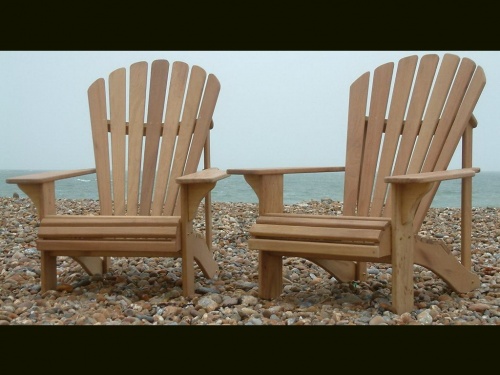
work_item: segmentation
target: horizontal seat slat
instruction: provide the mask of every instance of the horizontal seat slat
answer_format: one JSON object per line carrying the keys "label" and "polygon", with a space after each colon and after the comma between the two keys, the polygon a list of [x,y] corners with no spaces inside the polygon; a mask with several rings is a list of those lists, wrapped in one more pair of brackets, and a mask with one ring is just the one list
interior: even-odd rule
{"label": "horizontal seat slat", "polygon": [[282,254],[287,256],[310,257],[326,259],[353,260],[365,261],[376,260],[386,257],[390,255],[390,248],[386,246],[356,244],[336,243],[317,242],[295,241],[267,239],[251,238],[248,242],[249,248],[253,250],[270,251],[278,255]]}
{"label": "horizontal seat slat", "polygon": [[254,224],[249,230],[250,234],[256,237],[275,238],[280,238],[292,240],[305,239],[315,241],[343,241],[364,242],[379,243],[384,231],[365,229],[361,230],[357,229],[341,228],[320,227],[281,225]]}
{"label": "horizontal seat slat", "polygon": [[267,214],[264,214],[259,217],[287,217],[294,218],[292,217],[301,218],[305,218],[330,219],[352,220],[359,221],[357,220],[370,221],[390,221],[390,217],[375,217],[361,216],[339,215],[328,215],[324,214],[320,215],[316,214],[289,213],[288,213],[271,213]]}
{"label": "horizontal seat slat", "polygon": [[102,227],[109,226],[133,227],[140,226],[174,226],[179,224],[180,220],[180,216],[98,216],[55,215],[44,217],[40,224],[41,227],[52,226],[66,226],[70,227],[75,226],[98,226]]}
{"label": "horizontal seat slat", "polygon": [[306,215],[276,215],[264,215],[259,217],[256,222],[258,224],[266,224],[289,225],[301,226],[320,227],[343,228],[366,229],[383,230],[390,226],[390,219],[386,219],[370,220],[365,218],[345,217],[339,217],[324,215],[320,216]]}
{"label": "horizontal seat slat", "polygon": [[92,226],[93,227],[87,226],[82,227],[72,226],[66,227],[50,226],[48,227],[40,227],[38,233],[39,238],[79,238],[83,237],[98,238],[114,237],[119,238],[175,238],[178,233],[178,226],[173,226],[154,227],[148,226],[131,227],[113,226],[115,227],[107,226],[100,227]]}
{"label": "horizontal seat slat", "polygon": [[180,241],[163,241],[139,240],[135,241],[127,240],[114,240],[110,241],[106,240],[52,240],[38,239],[37,244],[38,251],[48,251],[54,255],[71,256],[112,256],[116,257],[121,256],[158,256],[158,253],[175,253],[180,251]]}

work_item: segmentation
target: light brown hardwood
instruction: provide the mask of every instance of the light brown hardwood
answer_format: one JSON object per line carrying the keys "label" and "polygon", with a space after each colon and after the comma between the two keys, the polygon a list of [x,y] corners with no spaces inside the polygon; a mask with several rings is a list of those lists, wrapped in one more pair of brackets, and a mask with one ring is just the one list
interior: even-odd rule
{"label": "light brown hardwood", "polygon": [[[215,75],[206,73],[200,66],[189,67],[186,63],[178,61],[171,64],[166,60],[154,60],[151,65],[144,61],[132,64],[129,69],[121,68],[112,71],[107,80],[100,78],[90,85],[88,93],[95,161],[95,168],[69,171],[56,171],[9,178],[6,182],[18,184],[34,203],[40,220],[37,247],[41,254],[41,277],[42,291],[57,288],[57,256],[72,256],[89,274],[104,273],[112,266],[109,261],[111,257],[182,257],[182,280],[183,292],[186,296],[194,294],[195,262],[207,278],[213,277],[219,268],[212,255],[212,237],[210,192],[219,180],[228,177],[225,172],[210,166],[210,131],[213,127],[213,115],[221,86]],[[96,173],[99,197],[100,216],[56,215],[55,184],[56,180]],[[205,234],[193,231],[193,222],[203,199],[205,204]]]}
{"label": "light brown hardwood", "polygon": [[[478,125],[473,111],[486,83],[483,69],[469,59],[446,53],[441,60],[435,53],[420,57],[410,55],[396,63],[390,62],[362,75],[350,86],[345,166],[332,167],[229,169],[227,173],[242,175],[259,197],[259,217],[250,230],[249,249],[259,251],[259,294],[261,298],[270,299],[278,297],[282,291],[282,257],[303,257],[319,265],[340,281],[365,280],[367,263],[390,263],[393,269],[392,280],[392,303],[397,314],[414,310],[413,286],[414,264],[419,264],[431,270],[441,277],[456,291],[461,293],[476,289],[480,283],[479,277],[471,271],[471,241],[472,177],[481,170],[472,167],[472,131]],[[309,172],[345,172],[343,206],[343,216],[283,214],[283,175],[290,173],[304,173]],[[418,234],[441,180],[462,179],[461,261],[453,256],[441,240],[421,239]],[[448,170],[449,164],[462,140],[462,169]]]}

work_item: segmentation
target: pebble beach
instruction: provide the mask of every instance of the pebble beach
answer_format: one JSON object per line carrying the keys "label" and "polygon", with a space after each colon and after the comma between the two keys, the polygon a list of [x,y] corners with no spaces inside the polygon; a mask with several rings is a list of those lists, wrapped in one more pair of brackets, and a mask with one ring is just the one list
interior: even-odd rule
{"label": "pebble beach", "polygon": [[[0,197],[0,325],[226,325],[231,326],[252,325],[256,326],[277,325],[299,326],[354,325],[500,325],[500,208],[474,208],[472,228],[472,269],[481,279],[480,288],[464,294],[456,294],[440,278],[421,266],[414,265],[414,285],[415,311],[399,315],[391,312],[391,264],[369,264],[367,281],[341,283],[316,265],[301,258],[284,258],[284,289],[280,297],[273,300],[263,300],[258,297],[258,252],[247,250],[248,228],[257,220],[257,204],[213,202],[213,250],[220,269],[214,278],[206,279],[196,267],[196,295],[189,297],[182,297],[181,260],[172,258],[113,258],[107,274],[89,276],[73,258],[58,257],[58,290],[40,293],[40,254],[36,247],[37,230],[39,223],[34,206],[28,198]],[[455,256],[460,259],[460,210],[455,208],[432,208],[419,234],[444,241]],[[325,199],[284,206],[286,212],[340,215],[342,210],[341,203]],[[57,200],[58,214],[98,214],[98,200]],[[202,221],[198,219],[194,226],[203,231]]]}

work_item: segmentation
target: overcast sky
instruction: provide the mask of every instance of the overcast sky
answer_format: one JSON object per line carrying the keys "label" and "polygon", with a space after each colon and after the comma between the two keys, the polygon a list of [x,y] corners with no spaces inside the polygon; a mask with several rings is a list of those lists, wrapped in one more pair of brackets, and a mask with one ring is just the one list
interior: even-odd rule
{"label": "overcast sky", "polygon": [[[221,90],[214,116],[215,126],[212,133],[212,165],[221,169],[255,167],[316,166],[344,166],[349,85],[362,74],[384,63],[414,54],[438,53],[441,57],[447,52],[472,59],[485,70],[487,83],[474,113],[479,123],[474,135],[474,166],[481,167],[483,171],[500,171],[498,144],[500,137],[500,51],[109,51],[0,51],[0,100],[1,106],[0,169],[35,170],[56,170],[90,168],[94,165],[87,97],[87,88],[98,77],[107,77],[112,70],[140,61],[152,61],[156,59],[178,60],[203,67],[208,73],[214,73],[221,81]],[[455,157],[450,167],[460,168],[460,158]]]}

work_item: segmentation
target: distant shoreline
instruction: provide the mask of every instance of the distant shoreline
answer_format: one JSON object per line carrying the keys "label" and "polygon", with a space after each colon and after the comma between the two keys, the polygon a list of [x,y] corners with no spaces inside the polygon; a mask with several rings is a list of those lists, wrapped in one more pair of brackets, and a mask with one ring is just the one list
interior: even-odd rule
{"label": "distant shoreline", "polygon": [[[343,198],[343,173],[307,174],[285,175],[284,198],[284,204],[304,203],[313,200],[330,199],[341,202]],[[500,207],[500,172],[482,171],[473,178],[473,207]],[[242,176],[236,175],[218,182],[212,193],[212,201],[232,203],[238,202],[247,203],[258,203],[258,198]],[[87,175],[83,177],[56,181],[56,199],[98,199],[96,179],[95,175]],[[459,208],[461,203],[460,198],[461,184],[460,180],[451,180],[442,182],[431,207],[439,208],[450,207]],[[37,170],[0,170],[0,197],[12,197],[15,192],[21,197],[27,197],[15,184],[5,184],[5,179],[10,177],[41,172]]]}

